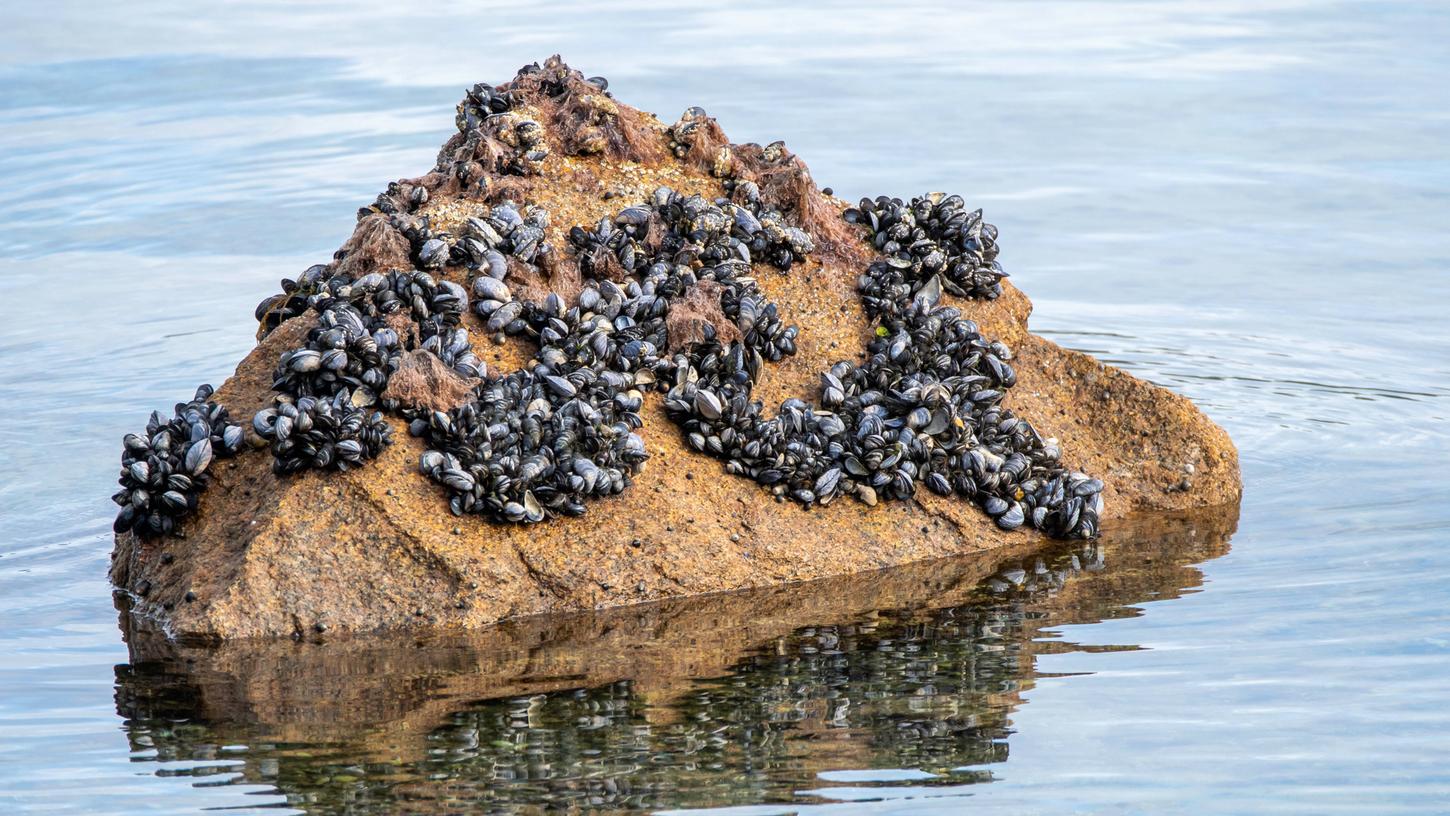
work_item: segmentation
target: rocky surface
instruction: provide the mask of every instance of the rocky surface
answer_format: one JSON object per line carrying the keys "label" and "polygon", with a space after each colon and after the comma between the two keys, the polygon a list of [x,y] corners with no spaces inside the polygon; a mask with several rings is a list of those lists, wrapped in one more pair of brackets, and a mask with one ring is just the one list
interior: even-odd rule
{"label": "rocky surface", "polygon": [[[151,619],[168,635],[189,641],[428,626],[471,628],[518,616],[602,607],[808,580],[1041,540],[1032,530],[1002,531],[972,503],[919,490],[916,500],[868,506],[849,499],[807,509],[781,502],[750,480],[726,474],[719,460],[691,451],[654,392],[640,412],[649,459],[631,487],[616,497],[590,502],[586,515],[517,526],[449,514],[445,493],[416,470],[423,444],[394,416],[394,443],[365,468],[275,476],[266,451],[251,451],[213,466],[210,485],[181,537],[142,539],[129,532],[117,535],[111,580],[132,596],[131,613]],[[1003,404],[1061,443],[1064,461],[1105,481],[1104,527],[1130,514],[1236,504],[1240,491],[1237,454],[1227,435],[1186,399],[1029,333],[1030,300],[1006,281],[1000,299],[947,301],[1013,350],[1017,381]],[[712,198],[725,194],[719,173],[749,169],[757,145],[670,151],[671,132],[654,118],[609,99],[590,108],[537,109],[550,151],[528,175],[506,175],[484,192],[440,171],[399,183],[400,190],[430,189],[418,211],[446,229],[505,197],[548,208],[547,240],[557,248],[567,247],[570,226],[591,224],[663,186]],[[839,359],[858,359],[873,330],[855,290],[857,276],[874,255],[860,232],[838,219],[846,203],[820,193],[793,157],[788,179],[757,172],[764,193],[811,232],[821,250],[786,273],[757,263],[757,284],[800,329],[797,354],[765,367],[754,395],[770,407],[789,397],[818,398],[818,376]],[[272,373],[281,354],[300,345],[316,318],[305,314],[285,320],[248,355],[214,397],[242,419],[272,403]],[[408,243],[377,215],[363,214],[341,262],[354,275],[410,266]],[[411,353],[392,394],[435,409],[456,403],[470,386],[446,368]],[[578,264],[558,249],[548,263],[510,273],[509,286],[525,292],[578,292]],[[528,364],[536,349],[518,338],[496,344],[471,313],[472,349],[494,376]],[[711,321],[729,337],[714,303],[701,297],[674,316],[669,334],[696,340]],[[467,286],[466,271],[452,267],[436,274]],[[439,165],[460,150],[457,137],[445,146]]]}

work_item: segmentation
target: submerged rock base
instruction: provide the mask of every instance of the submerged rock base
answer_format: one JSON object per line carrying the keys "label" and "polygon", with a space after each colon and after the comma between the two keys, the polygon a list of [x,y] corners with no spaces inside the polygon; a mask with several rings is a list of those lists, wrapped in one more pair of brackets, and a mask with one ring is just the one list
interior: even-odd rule
{"label": "submerged rock base", "polygon": [[[379,420],[392,427],[351,450],[362,463],[343,472],[313,469],[279,475],[265,451],[249,451],[210,463],[177,536],[117,535],[111,579],[132,596],[131,613],[152,619],[171,638],[206,640],[427,626],[477,627],[516,616],[634,603],[822,578],[1040,539],[1036,530],[1004,531],[972,502],[919,489],[909,499],[871,504],[844,499],[801,507],[725,470],[720,459],[692,450],[659,392],[644,393],[637,432],[648,458],[622,493],[589,501],[585,513],[530,525],[497,523],[485,515],[450,515],[448,492],[417,471],[426,441],[409,434],[407,419],[455,407],[480,381],[529,366],[539,346],[521,336],[503,338],[499,304],[489,314],[463,314],[458,348],[411,349],[396,357],[379,404],[406,407]],[[568,302],[581,292],[581,258],[565,255],[573,227],[615,218],[623,206],[649,201],[658,187],[720,200],[743,178],[815,243],[809,254],[773,246],[784,274],[757,258],[751,276],[759,289],[800,332],[783,338],[795,352],[761,368],[751,396],[772,407],[790,398],[818,401],[821,375],[841,360],[858,360],[879,329],[858,293],[858,278],[877,254],[865,231],[845,223],[846,204],[817,190],[802,162],[778,146],[730,145],[715,123],[694,110],[672,128],[583,85],[562,94],[523,97],[496,144],[466,127],[498,101],[473,91],[459,108],[461,135],[446,144],[435,172],[398,183],[367,210],[327,273],[352,276],[425,267],[445,287],[470,287],[470,270],[437,257],[449,248],[429,241],[415,248],[384,214],[400,200],[435,233],[468,231],[467,221],[506,199],[546,210],[549,217],[530,224],[528,264],[509,257],[505,280],[514,297],[540,301],[552,291]],[[993,300],[934,295],[1013,351],[1014,384],[1001,403],[1059,445],[1064,460],[1102,480],[1102,522],[1139,512],[1233,504],[1240,494],[1237,455],[1227,435],[1184,398],[1028,333],[1029,300],[1009,283],[986,278]],[[284,294],[258,310],[264,337],[213,398],[239,418],[273,406],[279,360],[305,344],[319,316]],[[669,316],[669,345],[738,338],[740,330],[721,313],[717,284],[703,279]],[[599,276],[623,275],[613,255],[596,255],[590,268]],[[298,378],[317,370],[317,360],[296,360]],[[408,325],[388,321],[408,349]],[[529,74],[520,74],[515,91],[530,91]],[[275,418],[263,431],[277,448]]]}

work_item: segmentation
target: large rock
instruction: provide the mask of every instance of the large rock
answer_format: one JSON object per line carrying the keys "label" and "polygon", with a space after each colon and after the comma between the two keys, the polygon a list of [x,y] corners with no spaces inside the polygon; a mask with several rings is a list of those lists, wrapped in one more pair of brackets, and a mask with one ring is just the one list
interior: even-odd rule
{"label": "large rock", "polygon": [[[218,464],[197,515],[186,520],[185,537],[145,541],[129,533],[117,536],[111,580],[133,595],[131,609],[175,638],[204,640],[421,626],[477,627],[515,616],[601,607],[809,580],[1031,541],[1034,531],[1002,532],[971,503],[919,491],[917,500],[869,507],[847,499],[807,510],[777,501],[752,481],[724,474],[720,461],[688,450],[657,395],[648,395],[642,431],[650,457],[632,487],[616,498],[592,502],[586,515],[524,526],[449,515],[444,493],[415,469],[423,445],[395,418],[395,443],[366,467],[345,473],[272,474],[270,455],[254,451]],[[1010,284],[998,300],[953,302],[987,334],[1011,346],[1019,380],[1004,403],[1061,444],[1066,462],[1106,480],[1104,525],[1131,514],[1236,503],[1240,490],[1237,454],[1227,435],[1186,399],[1029,333],[1030,300]],[[551,152],[538,175],[501,177],[488,194],[546,206],[552,215],[547,240],[565,248],[569,226],[592,223],[662,186],[718,197],[731,153],[696,144],[680,161],[671,156],[667,131],[655,118],[609,100],[608,116],[590,108],[587,138],[578,137],[575,108],[529,110],[546,125]],[[801,329],[798,354],[766,368],[755,394],[769,407],[792,395],[811,400],[818,392],[817,377],[837,360],[857,358],[872,331],[853,288],[871,248],[839,219],[844,203],[820,194],[794,158],[786,175],[758,174],[763,190],[810,229],[822,251],[785,275],[758,264],[759,285]],[[280,353],[301,343],[312,317],[291,318],[259,343],[215,396],[243,420],[271,401],[271,374]],[[362,218],[343,262],[361,272],[407,264],[406,249],[373,218]],[[451,226],[486,204],[449,174],[435,172],[403,183],[431,189],[425,209],[436,225]],[[526,364],[532,353],[521,341],[496,345],[475,325],[475,352],[496,372]],[[578,287],[578,270],[568,258],[510,286],[529,292]],[[457,396],[460,386],[416,359],[410,390]],[[738,173],[761,151],[750,145],[729,147]],[[693,322],[711,320],[709,308],[690,313]],[[439,159],[458,153],[457,136]],[[699,326],[681,323],[680,334],[693,335]]]}

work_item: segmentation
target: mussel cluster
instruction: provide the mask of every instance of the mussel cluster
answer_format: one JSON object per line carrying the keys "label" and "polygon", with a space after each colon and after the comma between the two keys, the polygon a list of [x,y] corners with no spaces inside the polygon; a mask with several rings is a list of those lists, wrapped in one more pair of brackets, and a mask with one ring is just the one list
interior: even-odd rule
{"label": "mussel cluster", "polygon": [[411,213],[424,205],[430,200],[431,194],[425,185],[406,185],[395,181],[388,184],[384,191],[378,195],[372,205],[360,208],[358,212],[359,219],[378,213],[393,215]]}
{"label": "mussel cluster", "polygon": [[[468,302],[465,288],[449,280],[437,280],[427,272],[393,270],[386,273],[373,272],[354,281],[342,275],[328,281],[327,295],[330,299],[345,301],[370,318],[379,318],[405,310],[423,333],[430,334],[447,327],[457,326]],[[325,309],[328,301],[324,299],[317,304]]]}
{"label": "mussel cluster", "polygon": [[[439,157],[438,169],[462,180],[465,185],[486,193],[489,179],[499,174],[525,175],[537,173],[549,152],[540,123],[512,111],[520,101],[518,91],[478,82],[469,90],[457,108],[456,124],[463,144]],[[448,265],[502,264],[502,258],[485,257],[490,249],[530,257],[543,246],[543,225],[531,221],[514,241],[519,247],[498,247],[515,223],[525,219],[509,204],[513,220],[493,227],[496,235],[470,233],[461,240],[431,230],[428,218],[411,215],[430,201],[428,186],[391,182],[370,206],[358,210],[359,219],[378,214],[388,216],[388,228],[399,232],[410,241],[410,257],[418,271],[436,271]],[[304,314],[326,290],[335,273],[336,263],[312,265],[295,279],[282,279],[282,292],[266,298],[257,305],[254,315],[261,325],[259,335],[263,337],[290,318]],[[539,74],[543,69],[536,63],[520,69],[519,77]],[[602,77],[587,80],[602,89],[608,85]]]}
{"label": "mussel cluster", "polygon": [[883,196],[872,199],[862,198],[858,207],[846,210],[845,220],[870,228],[874,247],[886,257],[871,264],[868,275],[882,282],[875,290],[861,289],[869,309],[876,300],[889,296],[891,288],[905,281],[927,281],[935,276],[942,290],[955,296],[994,300],[1002,293],[1000,280],[1008,276],[997,260],[997,227],[983,221],[982,209],[967,212],[963,199],[957,195],[930,194],[912,199],[910,204]]}
{"label": "mussel cluster", "polygon": [[[398,409],[381,397],[393,373],[397,372],[404,347],[419,347],[436,355],[450,368],[469,379],[483,376],[486,367],[472,351],[467,330],[459,325],[469,303],[466,289],[450,280],[439,280],[422,270],[374,272],[355,280],[344,274],[317,277],[307,304],[318,313],[318,325],[311,329],[303,346],[284,352],[274,373],[273,390],[278,392],[277,405],[256,414],[253,427],[274,452],[274,471],[285,474],[311,468],[346,470],[374,457],[391,438],[381,413],[366,415],[365,408]],[[419,245],[438,242],[446,259],[450,244],[428,231],[426,223],[409,225],[410,240]],[[402,339],[385,318],[402,313],[410,317],[408,336]]]}
{"label": "mussel cluster", "polygon": [[243,443],[243,428],[231,422],[226,408],[209,400],[214,391],[208,384],[197,389],[192,401],[175,405],[173,418],[165,421],[159,412],[153,412],[144,435],[132,433],[124,437],[119,483],[122,488],[111,497],[121,508],[113,525],[116,532],[134,531],[138,536],[149,538],[172,533],[181,519],[195,511],[200,493],[206,489],[209,479],[207,471],[215,457],[230,457],[239,451]]}
{"label": "mussel cluster", "polygon": [[477,274],[473,278],[474,311],[485,320],[486,329],[493,334],[517,334],[523,327],[517,323],[525,304],[514,299],[511,291],[504,281],[509,271],[507,255],[526,263],[533,263],[554,252],[544,239],[544,230],[548,223],[548,212],[541,207],[528,207],[523,215],[512,202],[503,202],[481,217],[472,217],[465,220],[464,235],[457,243],[454,251],[461,263]]}
{"label": "mussel cluster", "polygon": [[823,504],[847,494],[871,505],[883,498],[909,499],[923,482],[931,492],[974,499],[1005,530],[1028,524],[1056,537],[1091,537],[1096,534],[1103,482],[1061,467],[1058,443],[1041,438],[1028,422],[999,406],[1005,392],[1017,381],[1005,344],[989,341],[957,309],[941,304],[943,290],[989,298],[1000,292],[994,228],[981,222],[980,213],[964,213],[960,197],[932,195],[906,205],[891,199],[868,200],[846,214],[849,221],[870,225],[873,242],[887,257],[871,264],[857,282],[867,314],[878,326],[863,364],[840,361],[821,377],[821,406],[790,399],[769,419],[750,395],[757,376],[737,349],[716,344],[698,344],[675,373],[675,384],[666,395],[666,411],[684,427],[690,446],[727,460],[726,471],[752,478],[778,495],[805,504]]}
{"label": "mussel cluster", "polygon": [[375,318],[367,318],[345,301],[337,301],[320,310],[317,326],[310,330],[305,345],[282,353],[273,376],[273,390],[292,398],[330,396],[343,389],[350,389],[359,408],[375,405],[390,376],[399,366],[400,342],[396,332]]}
{"label": "mussel cluster", "polygon": [[[467,330],[459,324],[470,302],[463,286],[445,279],[435,279],[428,271],[393,271],[386,273],[372,273],[350,283],[344,277],[336,290],[337,296],[365,316],[374,334],[383,330],[385,339],[396,345],[399,340],[394,329],[386,327],[384,317],[405,311],[412,321],[403,345],[410,347],[417,345],[436,354],[451,368],[461,375],[470,378],[483,376],[486,367],[470,349]],[[325,311],[333,301],[322,301],[317,305]],[[381,389],[386,383],[385,376],[376,388]]]}
{"label": "mussel cluster", "polygon": [[[409,431],[427,439],[429,447],[419,460],[420,470],[448,490],[453,513],[480,513],[501,521],[536,522],[552,516],[581,514],[587,499],[622,492],[647,456],[637,431],[644,392],[654,387],[659,375],[672,376],[675,362],[662,358],[669,345],[668,319],[671,305],[703,280],[718,285],[724,313],[739,323],[746,342],[739,349],[758,370],[760,361],[794,353],[796,328],[785,326],[750,276],[753,253],[787,267],[812,250],[810,239],[764,206],[748,187],[740,189],[739,203],[683,195],[666,187],[656,190],[648,205],[626,208],[590,228],[574,227],[569,239],[586,280],[575,304],[569,305],[555,292],[538,302],[515,299],[505,281],[507,266],[479,263],[472,284],[476,307],[492,331],[531,338],[540,345],[535,366],[478,387],[476,399],[454,410],[413,418]],[[496,215],[482,222],[495,227]]]}
{"label": "mussel cluster", "polygon": [[283,323],[292,318],[304,314],[310,307],[310,299],[326,281],[330,275],[330,266],[323,264],[316,264],[307,268],[297,279],[285,278],[281,281],[282,292],[263,299],[255,308],[254,317],[260,323],[259,336],[264,337]]}
{"label": "mussel cluster", "polygon": [[511,110],[514,103],[513,94],[508,90],[501,91],[491,84],[480,82],[471,87],[465,94],[464,98],[456,107],[455,127],[461,132],[479,129],[488,117]]}
{"label": "mussel cluster", "polygon": [[[466,288],[432,272],[459,266],[476,276],[472,285],[480,295],[475,306],[491,332],[502,334],[522,331],[522,324],[510,326],[523,304],[514,302],[503,282],[510,256],[528,264],[552,252],[544,237],[549,215],[541,208],[520,208],[506,200],[481,216],[467,219],[460,237],[433,228],[427,216],[417,217],[393,207],[387,223],[407,240],[415,269],[373,272],[356,279],[326,264],[312,267],[295,281],[283,281],[285,300],[270,297],[257,309],[265,327],[279,314],[314,310],[319,319],[302,346],[281,354],[272,385],[279,395],[278,405],[257,416],[256,432],[271,443],[277,473],[293,472],[310,467],[344,469],[371,458],[389,438],[383,433],[354,445],[349,439],[328,437],[332,425],[343,427],[344,416],[328,419],[316,436],[293,441],[285,422],[281,432],[271,431],[278,418],[302,408],[301,398],[314,398],[310,406],[338,405],[337,394],[346,393],[351,408],[400,409],[381,397],[405,350],[417,348],[433,353],[455,372],[470,379],[486,375],[486,366],[472,350],[468,331],[460,322],[470,306]],[[393,314],[405,314],[410,321],[404,337],[386,319]],[[401,196],[403,189],[393,184],[389,193]]]}
{"label": "mussel cluster", "polygon": [[[524,68],[507,86],[475,85],[457,107],[457,129],[427,181],[395,183],[360,213],[360,237],[329,264],[312,266],[256,308],[263,336],[291,317],[314,311],[318,319],[301,346],[282,353],[272,379],[277,403],[256,413],[251,427],[274,454],[274,471],[349,470],[375,457],[392,441],[384,413],[400,415],[426,444],[418,469],[447,492],[450,511],[520,524],[582,514],[589,500],[625,491],[648,456],[638,432],[645,393],[656,390],[691,448],[722,459],[727,473],[753,479],[781,500],[821,506],[848,494],[867,504],[912,498],[919,488],[974,500],[1004,530],[1029,525],[1057,537],[1093,537],[1102,507],[1103,482],[1062,467],[1060,446],[1000,404],[1016,380],[1008,347],[986,337],[943,297],[996,298],[1002,291],[996,229],[956,196],[863,199],[844,219],[865,228],[879,257],[862,272],[856,286],[875,331],[860,362],[841,361],[822,374],[817,402],[789,398],[769,417],[752,393],[765,364],[796,353],[797,334],[756,284],[753,265],[764,262],[785,273],[817,251],[798,211],[788,217],[763,197],[755,177],[780,201],[780,183],[748,169],[791,157],[780,142],[754,151],[756,165],[732,163],[724,136],[702,110],[692,109],[669,132],[673,154],[711,164],[727,195],[714,200],[661,187],[646,201],[571,231],[560,253],[546,240],[549,212],[503,200],[466,219],[454,233],[436,228],[422,209],[440,184],[468,195],[488,193],[489,179],[535,173],[548,154],[544,130],[529,111],[595,136],[554,142],[580,155],[622,145],[639,136],[624,125],[602,78],[585,79],[556,60]],[[154,414],[145,435],[126,436],[116,529],[151,536],[167,533],[196,506],[211,458],[239,451],[243,435],[204,387],[166,423]],[[446,412],[398,404],[382,395],[408,352],[429,351],[455,372],[477,382],[465,403]],[[498,342],[512,335],[538,344],[528,368],[493,379],[473,350],[464,320],[471,310]],[[523,298],[567,262],[578,264],[577,290]],[[537,278],[511,287],[510,274],[532,268]],[[412,268],[379,271],[385,258]]]}
{"label": "mussel cluster", "polygon": [[[480,171],[471,171],[482,178],[487,174],[530,175],[538,173],[549,153],[542,126],[536,121],[513,110],[517,95],[511,90],[501,90],[485,83],[479,83],[472,87],[458,107],[455,123],[464,141],[459,155],[471,157],[480,163]],[[465,162],[461,162],[460,175],[470,175]]]}
{"label": "mussel cluster", "polygon": [[303,396],[260,411],[253,417],[253,429],[261,439],[267,442],[274,456],[273,470],[280,474],[299,472],[310,468],[345,471],[375,457],[391,440],[391,430],[380,411],[369,412],[355,405],[348,389],[343,388],[326,397]]}
{"label": "mussel cluster", "polygon": [[506,269],[506,256],[512,256],[526,263],[533,263],[541,253],[546,254],[550,251],[543,232],[549,223],[547,210],[539,207],[527,207],[523,213],[511,202],[506,201],[494,207],[481,217],[471,217],[465,220],[464,235],[450,250],[453,263],[467,266],[472,269],[487,268],[491,275],[502,277],[497,273],[500,268]]}
{"label": "mussel cluster", "polygon": [[657,189],[648,205],[626,207],[612,219],[601,219],[592,231],[579,225],[570,230],[570,240],[580,258],[580,272],[595,279],[639,274],[658,264],[680,266],[682,274],[698,266],[700,273],[689,272],[680,280],[711,279],[723,281],[749,274],[753,261],[766,261],[784,272],[815,250],[813,242],[804,231],[787,223],[779,211],[765,206],[753,181],[736,185],[731,199],[708,200],[699,195],[685,196],[665,186]]}
{"label": "mussel cluster", "polygon": [[[266,298],[257,308],[263,336],[282,321],[311,309],[319,317],[302,346],[281,353],[273,378],[273,390],[278,392],[277,404],[254,417],[254,427],[275,453],[274,471],[288,473],[309,468],[346,469],[373,457],[391,438],[375,428],[365,439],[353,439],[345,428],[352,428],[351,412],[378,406],[390,411],[398,408],[381,397],[391,376],[399,367],[403,350],[418,347],[433,352],[462,377],[482,377],[486,367],[471,350],[467,330],[459,325],[469,303],[466,289],[451,281],[438,279],[422,269],[373,272],[356,279],[337,270],[336,264],[311,266],[296,281],[283,280],[284,295]],[[398,214],[390,217],[391,226],[409,240],[419,267],[423,249],[448,259],[450,243],[428,229],[427,219]],[[278,416],[300,411],[305,414],[320,410],[327,414],[315,436],[289,440],[289,427],[268,437],[261,429],[273,427]],[[405,338],[386,319],[393,314],[405,314],[410,320]],[[342,395],[350,408],[346,415],[338,408],[316,408],[320,405],[335,406]],[[382,421],[379,414],[362,423],[370,428]],[[302,411],[302,398],[309,398],[308,408]]]}
{"label": "mussel cluster", "polygon": [[642,440],[634,432],[640,425],[641,393],[628,387],[634,378],[612,371],[597,372],[588,366],[576,367],[566,375],[540,373],[549,367],[540,364],[534,371],[522,370],[480,387],[474,400],[451,412],[436,412],[412,422],[411,432],[427,438],[430,447],[420,456],[419,471],[449,490],[449,509],[456,514],[475,513],[510,522],[538,522],[555,515],[579,515],[585,512],[584,500],[622,492],[647,456]]}

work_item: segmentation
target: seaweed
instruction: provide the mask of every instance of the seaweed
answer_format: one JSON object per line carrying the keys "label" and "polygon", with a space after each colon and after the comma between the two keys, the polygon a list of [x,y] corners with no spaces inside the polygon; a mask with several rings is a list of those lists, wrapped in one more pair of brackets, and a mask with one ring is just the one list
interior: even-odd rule
{"label": "seaweed", "polygon": [[558,55],[553,55],[539,69],[522,71],[506,88],[535,110],[546,123],[548,132],[566,152],[572,155],[602,154],[612,159],[651,164],[664,158],[665,150],[662,132],[658,125],[637,109],[617,103],[607,92],[607,82],[585,79],[582,73],[567,66]]}

